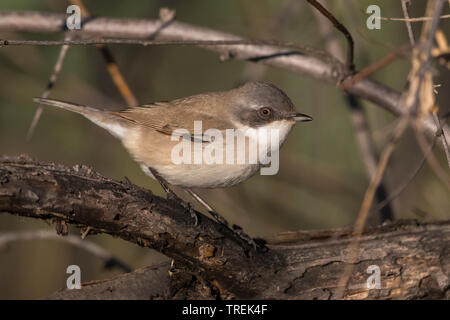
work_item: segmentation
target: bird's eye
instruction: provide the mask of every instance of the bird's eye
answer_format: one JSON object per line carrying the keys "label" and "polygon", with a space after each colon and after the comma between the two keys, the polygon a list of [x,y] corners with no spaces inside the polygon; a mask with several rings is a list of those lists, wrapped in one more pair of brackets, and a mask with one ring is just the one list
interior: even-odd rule
{"label": "bird's eye", "polygon": [[272,111],[271,108],[267,107],[263,107],[258,110],[259,116],[264,119],[268,119],[272,115]]}

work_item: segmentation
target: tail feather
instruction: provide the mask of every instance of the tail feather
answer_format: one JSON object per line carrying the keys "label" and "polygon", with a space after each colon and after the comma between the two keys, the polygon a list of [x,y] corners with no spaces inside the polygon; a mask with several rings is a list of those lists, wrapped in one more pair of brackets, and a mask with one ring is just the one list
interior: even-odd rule
{"label": "tail feather", "polygon": [[129,126],[119,117],[114,115],[110,112],[105,111],[87,106],[64,101],[51,99],[41,98],[34,98],[33,101],[42,104],[56,107],[71,111],[82,115],[97,125],[105,129],[115,136],[121,138],[125,135],[127,130]]}
{"label": "tail feather", "polygon": [[60,108],[81,114],[85,116],[90,115],[88,114],[95,113],[104,112],[104,111],[83,105],[73,103],[59,100],[42,98],[33,98],[33,101],[38,103],[41,104],[52,106]]}

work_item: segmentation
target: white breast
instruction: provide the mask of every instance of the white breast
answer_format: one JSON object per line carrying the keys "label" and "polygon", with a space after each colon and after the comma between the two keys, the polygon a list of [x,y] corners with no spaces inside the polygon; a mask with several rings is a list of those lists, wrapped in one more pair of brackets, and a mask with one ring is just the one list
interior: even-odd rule
{"label": "white breast", "polygon": [[[246,180],[256,173],[261,166],[260,163],[228,164],[224,162],[220,164],[174,164],[155,166],[154,169],[166,180],[171,184],[183,187],[214,188],[231,186]],[[280,147],[286,139],[295,122],[282,120],[283,121],[276,121],[267,126],[254,130],[248,131],[248,137],[257,143],[260,136],[260,131],[276,130],[278,134],[278,143]],[[143,171],[150,176],[153,177],[150,171],[142,164]]]}

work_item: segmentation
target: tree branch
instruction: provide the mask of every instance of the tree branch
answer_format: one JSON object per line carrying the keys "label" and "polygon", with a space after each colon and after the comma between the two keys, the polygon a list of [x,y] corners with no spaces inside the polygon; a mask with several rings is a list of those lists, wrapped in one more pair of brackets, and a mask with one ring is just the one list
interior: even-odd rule
{"label": "tree branch", "polygon": [[346,68],[349,72],[353,73],[355,71],[354,58],[354,42],[352,37],[350,33],[345,26],[338,21],[325,7],[315,0],[306,0],[314,7],[333,24],[335,28],[341,32],[345,36],[347,43]]}
{"label": "tree branch", "polygon": [[125,272],[129,272],[134,271],[124,262],[116,257],[99,245],[93,242],[85,240],[79,236],[71,235],[63,235],[47,230],[29,230],[31,231],[8,232],[4,232],[0,233],[0,249],[8,245],[13,242],[20,241],[28,241],[51,240],[63,242],[77,247],[103,260],[105,268],[109,268],[116,267]]}
{"label": "tree branch", "polygon": [[[155,196],[152,192],[127,183],[108,179],[83,166],[69,168],[59,165],[42,163],[23,157],[18,158],[0,157],[0,211],[45,220],[66,222],[81,227],[90,227],[92,232],[102,232],[157,250],[174,259],[174,264],[167,263],[142,269],[107,280],[85,283],[80,290],[62,290],[50,296],[57,299],[84,298],[110,299],[121,298],[147,299],[152,298],[219,298],[334,299],[338,284],[338,275],[348,261],[343,253],[353,239],[351,230],[286,232],[269,240],[268,251],[257,252],[246,249],[229,231],[205,216],[199,215],[199,224],[194,226],[192,219],[178,203]],[[449,298],[450,246],[450,221],[431,224],[403,223],[385,225],[365,232],[361,237],[361,252],[355,261],[355,268],[344,296],[348,299],[356,298],[405,299],[429,298],[442,299]],[[381,289],[369,290],[366,285],[367,269],[371,265],[378,265],[381,270]]]}
{"label": "tree branch", "polygon": [[[248,262],[248,266],[243,269],[240,262],[249,260],[249,246],[241,240],[236,238],[232,231],[198,213],[198,226],[194,226],[194,220],[181,204],[155,196],[152,192],[127,183],[123,183],[105,178],[84,165],[67,168],[60,165],[39,163],[28,158],[16,158],[0,157],[0,211],[50,221],[62,221],[81,227],[91,227],[90,233],[106,233],[157,250],[174,259],[185,268],[203,274],[202,270],[227,283],[236,290],[249,293],[248,280],[254,277],[252,265],[261,261],[263,254],[251,251],[253,263]],[[209,279],[206,273],[202,277]]]}
{"label": "tree branch", "polygon": [[[121,37],[131,39],[147,39],[159,30],[156,38],[162,40],[206,41],[225,40],[245,40],[244,38],[231,34],[175,21],[160,30],[161,20],[139,19],[109,18],[96,17],[84,22],[81,31],[85,35],[109,37]],[[266,64],[285,69],[334,85],[338,84],[342,75],[333,64],[325,62],[316,57],[303,54],[280,54],[280,52],[286,52],[286,48],[269,45],[239,45],[204,46],[205,49],[221,52],[222,57],[231,57],[235,59],[242,59]],[[14,12],[2,11],[0,15],[0,30],[38,32],[60,32],[65,31],[65,23],[66,15],[58,14],[34,12]],[[407,111],[399,107],[398,103],[400,96],[398,92],[378,82],[367,78],[346,89],[349,93],[372,102],[380,106],[398,116],[406,113]],[[423,121],[424,127],[428,133],[434,135],[437,130],[435,122],[430,116]],[[443,129],[446,136],[450,136],[450,128],[445,124]]]}

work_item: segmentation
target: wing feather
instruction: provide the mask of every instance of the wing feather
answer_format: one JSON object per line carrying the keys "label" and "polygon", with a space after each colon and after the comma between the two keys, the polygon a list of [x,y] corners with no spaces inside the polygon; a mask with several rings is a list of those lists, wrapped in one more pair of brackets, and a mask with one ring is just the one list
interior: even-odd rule
{"label": "wing feather", "polygon": [[[208,142],[211,140],[203,133],[208,129],[213,128],[222,131],[229,129],[234,129],[235,125],[230,121],[225,121],[222,112],[223,108],[214,108],[214,110],[219,109],[219,112],[214,112],[210,109],[206,108],[198,108],[198,103],[202,103],[201,97],[196,96],[175,100],[171,102],[157,102],[127,109],[117,112],[111,113],[122,118],[134,124],[150,128],[165,135],[172,135],[175,130],[180,129],[184,129],[188,131],[192,140],[196,140],[200,139],[204,142]],[[194,121],[202,121],[202,138],[194,134]]]}

